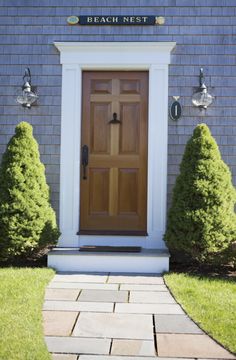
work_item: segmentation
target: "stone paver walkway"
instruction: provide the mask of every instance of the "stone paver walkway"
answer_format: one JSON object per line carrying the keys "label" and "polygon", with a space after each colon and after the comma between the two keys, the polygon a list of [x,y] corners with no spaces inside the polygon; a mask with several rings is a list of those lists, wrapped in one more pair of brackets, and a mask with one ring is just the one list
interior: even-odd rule
{"label": "stone paver walkway", "polygon": [[44,306],[43,311],[45,339],[48,349],[53,355],[53,360],[123,360],[186,359],[236,359],[233,355],[220,346],[202,331],[185,313],[169,292],[161,276],[97,274],[57,274],[46,289]]}

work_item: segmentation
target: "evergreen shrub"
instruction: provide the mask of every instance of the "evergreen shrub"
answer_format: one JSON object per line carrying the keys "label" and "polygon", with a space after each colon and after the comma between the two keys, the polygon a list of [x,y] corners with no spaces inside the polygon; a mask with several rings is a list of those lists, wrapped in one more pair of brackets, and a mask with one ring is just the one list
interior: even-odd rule
{"label": "evergreen shrub", "polygon": [[164,237],[171,252],[173,253],[177,252],[190,260],[194,260],[199,263],[212,264],[219,264],[230,259],[232,244],[236,239],[236,217],[234,209],[236,198],[236,192],[231,179],[231,173],[228,167],[222,159],[216,142],[212,136],[208,127],[204,124],[199,124],[195,129],[193,135],[188,142],[186,147],[180,167],[180,173],[176,180],[173,192],[172,204],[168,214],[168,220],[166,233]]}
{"label": "evergreen shrub", "polygon": [[59,234],[56,222],[55,214],[49,202],[49,188],[46,182],[44,165],[41,162],[37,143],[33,136],[31,125],[25,122],[21,122],[15,129],[15,135],[11,138],[3,155],[0,171],[0,259],[5,260],[10,259],[16,256],[26,256],[47,246],[56,244]]}

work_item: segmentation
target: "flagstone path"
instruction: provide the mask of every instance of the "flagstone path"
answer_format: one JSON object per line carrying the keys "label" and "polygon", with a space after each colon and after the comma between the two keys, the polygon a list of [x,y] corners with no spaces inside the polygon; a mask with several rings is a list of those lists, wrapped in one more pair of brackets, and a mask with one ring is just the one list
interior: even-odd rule
{"label": "flagstone path", "polygon": [[45,340],[49,351],[52,355],[53,360],[123,360],[186,359],[236,359],[235,357],[203,332],[186,314],[170,293],[161,276],[135,275],[61,273],[56,275],[46,289],[43,311]]}

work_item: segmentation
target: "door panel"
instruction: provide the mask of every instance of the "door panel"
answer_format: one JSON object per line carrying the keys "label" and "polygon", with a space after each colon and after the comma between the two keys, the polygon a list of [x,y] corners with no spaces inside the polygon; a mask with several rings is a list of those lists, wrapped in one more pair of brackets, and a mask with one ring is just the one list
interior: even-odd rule
{"label": "door panel", "polygon": [[120,103],[120,114],[122,125],[120,128],[120,145],[119,154],[137,154],[139,151],[139,139],[140,111],[140,103]]}
{"label": "door panel", "polygon": [[96,169],[92,168],[94,169],[90,169],[89,174],[89,214],[94,215],[108,215],[109,211],[109,194],[107,190],[109,187],[109,169]]}
{"label": "door panel", "polygon": [[119,169],[119,178],[118,199],[119,203],[118,214],[123,215],[128,215],[126,216],[133,215],[138,215],[138,199],[137,195],[138,191],[138,169]]}
{"label": "door panel", "polygon": [[111,112],[111,104],[107,103],[93,103],[92,101],[90,112],[91,110],[90,125],[90,151],[92,154],[101,153],[105,153],[109,154],[110,142],[110,130],[107,124],[107,120]]}
{"label": "door panel", "polygon": [[93,79],[95,80],[91,80],[91,94],[111,94],[112,92],[112,81],[111,79],[105,80],[107,79]]}
{"label": "door panel", "polygon": [[86,180],[81,174],[80,233],[87,234],[124,234],[142,235],[146,234],[147,202],[147,112],[148,90],[148,72],[99,72],[89,71],[83,73],[83,99],[82,122],[82,145],[89,146],[89,159]]}
{"label": "door panel", "polygon": [[120,94],[140,94],[140,83],[139,79],[137,80],[126,79],[122,80],[121,78],[120,83]]}

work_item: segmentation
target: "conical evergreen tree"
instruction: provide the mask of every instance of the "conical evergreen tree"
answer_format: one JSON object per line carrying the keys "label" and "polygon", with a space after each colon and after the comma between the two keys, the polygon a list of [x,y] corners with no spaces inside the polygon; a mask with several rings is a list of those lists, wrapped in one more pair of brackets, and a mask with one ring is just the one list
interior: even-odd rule
{"label": "conical evergreen tree", "polygon": [[3,156],[0,171],[0,258],[4,260],[9,259],[15,256],[24,255],[31,253],[50,244],[55,244],[59,236],[59,232],[56,223],[55,214],[49,203],[49,189],[46,182],[44,165],[41,163],[37,143],[33,136],[31,125],[25,122],[22,122],[16,127],[15,134],[8,143],[6,151]]}
{"label": "conical evergreen tree", "polygon": [[187,143],[180,168],[180,173],[176,180],[175,186],[173,190],[173,198],[171,207],[169,211],[167,227],[166,233],[164,237],[170,250],[180,252],[187,257],[200,263],[220,263],[223,259],[223,254],[227,253],[231,243],[236,240],[236,218],[234,207],[236,200],[236,191],[232,184],[231,175],[229,168],[222,160],[218,147],[208,128],[205,124],[200,124],[195,129],[193,135]]}

